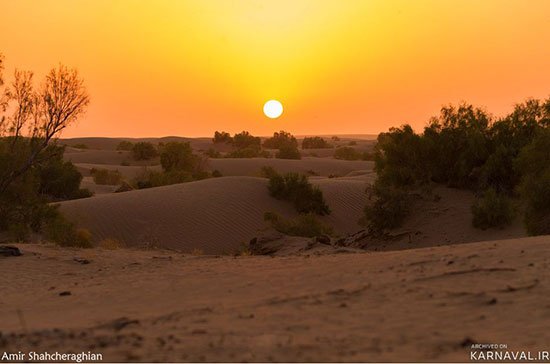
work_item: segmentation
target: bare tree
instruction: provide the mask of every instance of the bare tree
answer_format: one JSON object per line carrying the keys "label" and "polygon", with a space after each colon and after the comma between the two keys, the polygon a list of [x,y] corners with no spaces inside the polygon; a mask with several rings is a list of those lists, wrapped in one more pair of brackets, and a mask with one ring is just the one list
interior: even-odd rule
{"label": "bare tree", "polygon": [[16,70],[14,76],[14,80],[11,88],[8,88],[5,93],[5,97],[8,101],[15,100],[15,108],[11,116],[8,116],[6,120],[7,126],[7,130],[12,137],[11,148],[12,151],[18,139],[22,134],[23,128],[31,118],[33,114],[33,109],[36,99],[32,85],[33,73],[28,71],[22,71]]}
{"label": "bare tree", "polygon": [[[0,113],[3,113],[2,114],[6,111],[7,107],[7,101],[5,95],[2,93],[0,93]],[[0,52],[0,88],[3,86],[4,82],[3,83],[4,58],[2,54]],[[0,136],[4,135],[3,134],[4,126],[5,119],[6,119],[4,115],[0,115]]]}
{"label": "bare tree", "polygon": [[38,90],[34,91],[32,84],[33,73],[16,71],[14,81],[9,89],[4,94],[4,103],[15,102],[13,114],[7,118],[3,117],[2,124],[9,125],[7,129],[3,127],[4,133],[0,135],[13,137],[12,147],[22,135],[23,129],[28,128],[28,137],[31,141],[32,150],[28,159],[24,163],[0,178],[0,194],[4,193],[9,186],[19,177],[23,175],[36,164],[40,162],[40,153],[47,147],[50,142],[54,141],[65,128],[76,121],[79,117],[83,115],[89,102],[89,96],[76,70],[61,65],[48,73],[44,82]]}

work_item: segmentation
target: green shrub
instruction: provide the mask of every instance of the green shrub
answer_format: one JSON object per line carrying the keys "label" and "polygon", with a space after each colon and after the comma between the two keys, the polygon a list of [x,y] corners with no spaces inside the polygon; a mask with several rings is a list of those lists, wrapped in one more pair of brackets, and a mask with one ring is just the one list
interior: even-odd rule
{"label": "green shrub", "polygon": [[301,155],[297,147],[292,145],[283,145],[276,154],[275,157],[279,159],[292,159],[297,160],[301,159]]}
{"label": "green shrub", "polygon": [[369,196],[370,203],[365,206],[364,211],[364,216],[361,223],[367,227],[370,232],[376,234],[381,234],[396,227],[400,226],[409,212],[410,206],[410,199],[407,191],[402,188],[390,185],[383,185],[379,183],[375,183],[367,192]]}
{"label": "green shrub", "polygon": [[156,157],[158,154],[157,150],[153,144],[148,142],[139,142],[135,144],[134,144],[132,148],[132,154],[134,159],[138,161],[141,160],[148,160]]}
{"label": "green shrub", "polygon": [[269,178],[268,188],[271,195],[277,199],[292,201],[296,209],[300,213],[314,213],[320,215],[326,215],[330,214],[330,210],[325,200],[321,190],[317,187],[309,183],[306,175],[300,175],[296,173],[289,173],[282,175],[275,172]]}
{"label": "green shrub", "polygon": [[91,242],[91,235],[89,231],[84,229],[77,229],[75,224],[66,219],[61,215],[59,215],[46,226],[46,235],[49,240],[61,246],[70,247],[87,248],[91,248],[94,246]]}
{"label": "green shrub", "polygon": [[278,174],[276,170],[271,166],[262,166],[260,170],[260,176],[264,177],[265,178],[270,178],[273,176]]}
{"label": "green shrub", "polygon": [[305,137],[302,141],[302,149],[315,149],[332,148],[333,146],[321,137],[316,136],[314,137]]}
{"label": "green shrub", "polygon": [[73,148],[80,149],[89,149],[89,148],[86,144],[80,143],[78,143],[73,145]]}
{"label": "green shrub", "polygon": [[146,169],[140,173],[134,178],[133,183],[133,187],[137,189],[143,189],[157,187],[174,184],[190,182],[194,180],[193,176],[191,172],[183,171],[177,171],[177,170],[168,172],[162,171],[154,171]]}
{"label": "green shrub", "polygon": [[216,151],[213,147],[210,147],[204,154],[211,158],[221,158],[221,156],[220,152]]}
{"label": "green shrub", "polygon": [[116,148],[117,151],[132,151],[135,144],[129,141],[120,141]]}
{"label": "green shrub", "polygon": [[211,175],[215,178],[221,177],[224,175],[218,170],[216,169],[212,171]]}
{"label": "green shrub", "polygon": [[335,159],[348,160],[359,160],[363,158],[363,157],[362,153],[358,151],[351,147],[338,147],[334,152],[334,157]]}
{"label": "green shrub", "polygon": [[226,132],[222,131],[222,132],[215,131],[214,138],[211,140],[215,143],[231,143],[233,142],[233,138],[231,138],[230,134]]}
{"label": "green shrub", "polygon": [[263,144],[264,148],[275,149],[280,149],[284,147],[298,148],[297,147],[298,144],[296,138],[289,133],[281,130],[280,132],[275,132],[272,137],[265,140]]}
{"label": "green shrub", "polygon": [[313,213],[301,214],[297,217],[293,219],[288,219],[274,212],[266,212],[264,215],[264,220],[270,223],[273,228],[282,233],[293,236],[310,237],[314,237],[322,235],[333,235],[333,229],[329,226],[325,224]]}
{"label": "green shrub", "polygon": [[550,170],[546,170],[546,172],[539,177],[531,176],[527,177],[522,184],[522,194],[526,199],[526,207],[523,222],[527,233],[532,236],[539,235],[545,235],[550,234]]}
{"label": "green shrub", "polygon": [[513,205],[508,197],[502,194],[497,193],[493,188],[489,188],[484,194],[483,199],[475,201],[471,208],[472,214],[472,225],[483,230],[494,227],[504,227],[512,222],[514,215]]}
{"label": "green shrub", "polygon": [[91,172],[94,182],[99,185],[116,185],[121,184],[124,178],[122,174],[117,170],[99,169],[91,168]]}
{"label": "green shrub", "polygon": [[[25,240],[31,232],[40,233],[46,224],[60,214],[56,205],[51,205],[51,201],[84,197],[92,195],[89,191],[79,189],[82,176],[70,162],[64,162],[62,158],[64,147],[58,146],[52,144],[41,151],[39,162],[18,177],[16,182],[9,184],[0,196],[0,230],[17,241]],[[15,144],[11,138],[0,138],[0,181],[5,180],[12,172],[21,169],[32,153],[34,140],[20,138]]]}
{"label": "green shrub", "polygon": [[234,135],[233,138],[233,145],[238,148],[241,149],[251,147],[253,146],[258,148],[259,150],[261,147],[261,138],[252,136],[249,132],[245,131],[242,132]]}
{"label": "green shrub", "polygon": [[43,152],[45,160],[42,164],[38,165],[35,171],[38,175],[40,182],[38,192],[41,195],[45,196],[51,201],[57,201],[84,198],[92,196],[92,192],[86,189],[80,189],[80,185],[83,177],[73,164],[63,160],[63,154],[65,150],[65,146],[60,146],[50,145]]}
{"label": "green shrub", "polygon": [[225,158],[255,158],[257,157],[270,158],[271,154],[267,151],[262,150],[259,145],[250,145],[250,146],[232,151],[226,154]]}
{"label": "green shrub", "polygon": [[167,172],[176,171],[184,171],[192,173],[195,167],[196,160],[189,142],[169,142],[164,146],[160,155],[162,169]]}
{"label": "green shrub", "polygon": [[529,235],[541,235],[550,234],[550,128],[540,133],[532,142],[522,149],[520,154],[516,162],[516,169],[522,172],[523,177],[519,188],[520,193],[526,204],[525,214],[523,220],[524,225]]}

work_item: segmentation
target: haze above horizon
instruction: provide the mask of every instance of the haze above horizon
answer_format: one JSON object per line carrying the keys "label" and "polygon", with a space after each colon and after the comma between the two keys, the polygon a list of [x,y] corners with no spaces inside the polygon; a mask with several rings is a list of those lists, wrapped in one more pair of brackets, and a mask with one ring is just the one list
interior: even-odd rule
{"label": "haze above horizon", "polygon": [[[406,122],[419,129],[445,104],[463,101],[478,105],[499,116],[510,112],[515,104],[529,97],[546,98],[550,95],[550,11],[550,2],[544,0],[525,2],[520,0],[450,1],[421,0],[357,1],[288,0],[178,1],[85,0],[76,2],[67,0],[3,0],[0,5],[2,15],[0,52],[6,57],[6,82],[10,82],[15,68],[35,71],[37,81],[59,63],[79,69],[91,96],[91,103],[85,118],[65,131],[62,137],[117,136],[132,137],[178,135],[193,137],[212,135],[216,129],[233,133],[247,130],[256,135],[267,135],[282,129],[299,135],[375,134]],[[269,119],[263,113],[264,102],[279,99],[285,110],[279,118]]]}

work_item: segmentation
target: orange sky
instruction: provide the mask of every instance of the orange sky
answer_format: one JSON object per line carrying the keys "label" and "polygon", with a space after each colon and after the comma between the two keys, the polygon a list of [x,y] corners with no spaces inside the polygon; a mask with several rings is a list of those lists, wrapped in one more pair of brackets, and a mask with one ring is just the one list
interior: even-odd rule
{"label": "orange sky", "polygon": [[[496,115],[508,113],[514,104],[528,97],[543,98],[550,97],[550,1],[470,0],[404,1],[330,0],[211,0],[149,1],[83,0],[51,1],[0,0],[0,52],[5,55],[8,82],[15,67],[32,70],[40,77],[59,62],[79,70],[92,97],[87,116],[66,131],[63,136],[211,136],[216,129],[232,132],[247,130],[259,136],[282,129],[299,134],[374,133],[408,122],[417,128],[423,127],[430,116],[437,114],[442,104],[464,100],[485,107]],[[271,120],[262,114],[263,103],[271,98],[281,101],[285,109],[281,118]]]}

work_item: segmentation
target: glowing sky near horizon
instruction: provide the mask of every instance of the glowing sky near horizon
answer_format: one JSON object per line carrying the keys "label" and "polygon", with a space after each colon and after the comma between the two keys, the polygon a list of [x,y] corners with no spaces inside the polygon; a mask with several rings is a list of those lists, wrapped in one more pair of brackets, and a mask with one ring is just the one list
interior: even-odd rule
{"label": "glowing sky near horizon", "polygon": [[[358,0],[183,0],[179,1],[55,0],[48,1],[2,0],[0,4],[0,51],[6,58],[6,80],[10,80],[14,68],[34,70],[40,80],[46,71],[60,63],[77,68],[84,79],[91,97],[88,113],[79,123],[67,129],[62,136],[211,136],[217,129],[232,133],[247,130],[256,135],[268,135],[281,129],[297,134],[375,133],[406,122],[419,129],[445,104],[466,101],[482,106],[498,116],[509,112],[515,103],[530,97],[543,98],[550,96],[550,1],[494,0],[382,0],[378,1]],[[263,112],[264,102],[273,99],[280,100],[285,111],[278,119],[268,119]]]}

